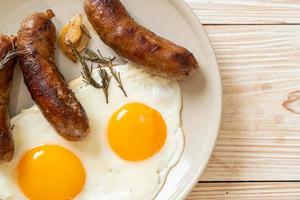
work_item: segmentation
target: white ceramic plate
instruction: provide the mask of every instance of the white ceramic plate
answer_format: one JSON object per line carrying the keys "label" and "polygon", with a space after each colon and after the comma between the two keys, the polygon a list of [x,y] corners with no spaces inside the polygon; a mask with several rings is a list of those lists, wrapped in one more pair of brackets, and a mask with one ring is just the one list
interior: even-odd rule
{"label": "white ceramic plate", "polygon": [[[182,116],[186,139],[186,144],[184,153],[179,163],[171,172],[163,189],[157,199],[181,199],[185,197],[196,182],[203,171],[208,161],[214,146],[217,136],[219,127],[221,112],[221,85],[219,72],[215,56],[206,34],[202,26],[192,12],[185,4],[182,0],[122,0],[131,15],[139,22],[143,25],[149,28],[158,34],[167,38],[185,47],[194,53],[201,66],[201,71],[190,79],[181,83],[184,105]],[[54,20],[57,30],[60,30],[63,24],[67,22],[72,16],[78,13],[83,13],[82,0],[28,0],[24,1],[20,0],[0,0],[0,32],[7,34],[15,34],[18,30],[20,21],[29,14],[35,11],[43,11],[50,8],[55,12],[56,16]],[[11,101],[11,110],[14,115],[20,112],[22,109],[30,107],[33,103],[23,83],[22,77],[19,69],[17,66],[14,82]],[[80,75],[81,68],[68,60],[57,50],[57,63],[62,73],[68,81]],[[102,43],[99,39],[94,39],[91,48],[95,49],[100,48],[104,55],[114,55],[113,51]],[[92,37],[97,38],[96,33],[92,32]],[[87,28],[92,29],[90,25]]]}

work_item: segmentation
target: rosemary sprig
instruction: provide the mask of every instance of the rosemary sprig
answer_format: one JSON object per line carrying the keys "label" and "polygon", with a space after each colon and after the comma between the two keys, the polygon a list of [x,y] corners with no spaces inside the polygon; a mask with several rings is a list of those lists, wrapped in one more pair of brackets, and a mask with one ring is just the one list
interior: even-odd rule
{"label": "rosemary sprig", "polygon": [[118,86],[122,91],[125,97],[127,97],[127,94],[123,86],[120,74],[120,72],[116,72],[113,68],[114,64],[113,63],[116,58],[114,56],[113,58],[107,57],[102,56],[98,48],[97,53],[92,50],[88,49],[86,49],[84,53],[85,53],[85,59],[90,60],[88,61],[94,62],[99,64],[99,67],[107,67],[110,71],[111,74],[118,84]]}
{"label": "rosemary sprig", "polygon": [[18,52],[16,51],[9,51],[5,56],[0,62],[0,69],[4,68],[6,63],[10,61],[11,59],[15,58],[18,54]]}
{"label": "rosemary sprig", "polygon": [[18,56],[18,50],[15,49],[15,45],[11,45],[13,46],[12,50],[8,51],[6,55],[4,57],[0,62],[0,69],[4,68],[6,63],[13,59],[17,56]]}
{"label": "rosemary sprig", "polygon": [[95,87],[95,88],[102,89],[106,98],[106,103],[108,103],[108,90],[110,82],[110,78],[107,73],[106,70],[99,68],[99,75],[101,78],[101,84],[100,84],[94,79],[92,75],[93,69],[93,64],[92,62],[90,67],[89,67],[86,61],[86,60],[75,48],[71,47],[72,49],[72,50],[77,57],[82,66],[82,73],[81,73],[85,83],[86,83]]}
{"label": "rosemary sprig", "polygon": [[[112,76],[116,81],[118,84],[118,86],[122,91],[126,98],[127,94],[123,86],[120,73],[121,72],[117,72],[113,69],[115,57],[113,58],[107,57],[103,57],[99,50],[98,49],[96,54],[96,52],[92,50],[87,48],[82,55],[75,48],[71,46],[71,48],[74,53],[77,57],[83,68],[82,75],[84,82],[93,86],[96,88],[103,89],[106,99],[107,104],[109,102],[108,97],[109,95],[108,90],[111,78],[108,74],[106,70],[102,68],[106,67],[109,69]],[[97,63],[98,65],[99,73],[98,71],[100,78],[101,76],[101,84],[96,81],[92,76],[93,67],[93,63]],[[87,61],[91,62],[91,67],[88,66]]]}
{"label": "rosemary sprig", "polygon": [[93,86],[96,88],[100,89],[104,87],[96,81],[92,76],[93,66],[89,67],[87,63],[86,62],[85,58],[81,56],[81,54],[74,48],[72,48],[73,53],[77,56],[78,59],[82,66],[82,73],[81,73],[84,80],[84,82]]}

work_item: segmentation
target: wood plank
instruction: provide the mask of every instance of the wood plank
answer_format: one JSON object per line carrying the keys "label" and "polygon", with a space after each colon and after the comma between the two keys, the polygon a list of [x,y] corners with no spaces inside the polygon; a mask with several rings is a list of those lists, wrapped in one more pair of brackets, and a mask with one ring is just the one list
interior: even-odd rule
{"label": "wood plank", "polygon": [[[278,26],[207,26],[206,29],[217,56],[222,76],[224,95],[224,108],[220,134],[213,154],[206,171],[200,180],[211,181],[266,180],[300,180],[300,115],[292,113],[283,108],[282,104],[287,98],[289,93],[300,89],[300,26],[289,26],[282,25]],[[290,106],[296,110],[300,110],[299,91],[298,96]]]}
{"label": "wood plank", "polygon": [[264,182],[262,183],[199,183],[194,189],[187,199],[188,200],[249,200],[255,200],[259,199],[270,200],[293,200],[300,199],[300,183],[283,182],[277,183]]}
{"label": "wood plank", "polygon": [[203,24],[300,24],[300,0],[185,0],[191,8],[192,8]]}

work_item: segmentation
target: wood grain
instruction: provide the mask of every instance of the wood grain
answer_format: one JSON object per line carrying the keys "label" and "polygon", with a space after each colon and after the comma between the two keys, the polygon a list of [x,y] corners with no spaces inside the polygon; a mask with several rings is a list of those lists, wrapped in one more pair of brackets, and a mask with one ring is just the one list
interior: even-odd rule
{"label": "wood grain", "polygon": [[215,150],[205,172],[201,178],[201,181],[186,200],[198,199],[217,200],[251,200],[255,199],[276,200],[300,199],[300,148],[300,82],[300,1],[296,0],[185,0],[205,26],[217,55],[222,76],[224,95],[224,106],[221,129]]}
{"label": "wood grain", "polygon": [[291,183],[287,182],[271,183],[267,182],[261,183],[256,183],[199,183],[194,189],[190,195],[187,200],[244,200],[256,200],[260,199],[267,200],[293,200],[300,199],[300,183]]}
{"label": "wood grain", "polygon": [[185,0],[199,18],[203,24],[300,24],[300,0]]}
{"label": "wood grain", "polygon": [[[206,170],[201,179],[203,181],[232,181],[255,180],[300,180],[300,115],[291,113],[282,107],[282,103],[286,100],[289,92],[300,90],[300,26],[207,26],[206,29],[217,56],[222,76],[224,95],[224,107],[220,134],[214,152]],[[300,101],[292,106],[300,109]]]}

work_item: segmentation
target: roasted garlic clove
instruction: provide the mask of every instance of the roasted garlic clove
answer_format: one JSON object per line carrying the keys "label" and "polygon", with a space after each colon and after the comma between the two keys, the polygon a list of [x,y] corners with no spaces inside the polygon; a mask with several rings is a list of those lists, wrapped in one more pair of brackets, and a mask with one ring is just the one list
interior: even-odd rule
{"label": "roasted garlic clove", "polygon": [[87,28],[83,25],[83,21],[82,16],[81,14],[78,14],[73,17],[69,23],[64,26],[60,32],[59,39],[59,43],[60,47],[64,54],[68,56],[71,60],[75,62],[77,61],[77,57],[76,56],[73,52],[71,47],[76,48],[77,52],[82,52],[87,46],[89,42],[89,37]]}
{"label": "roasted garlic clove", "polygon": [[74,16],[68,24],[68,29],[67,31],[64,39],[66,44],[76,44],[81,38],[83,33],[81,27],[83,23],[82,16],[81,14],[78,14]]}

